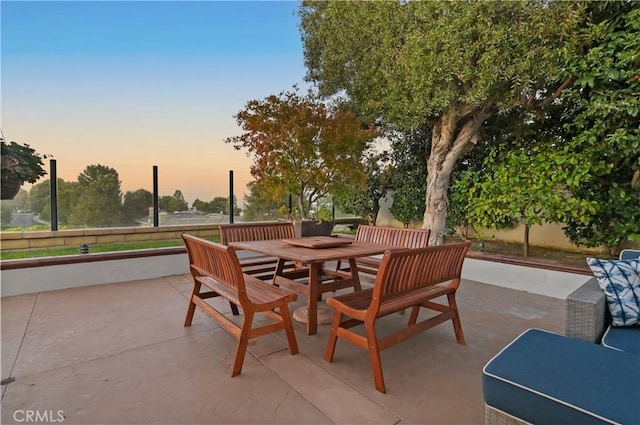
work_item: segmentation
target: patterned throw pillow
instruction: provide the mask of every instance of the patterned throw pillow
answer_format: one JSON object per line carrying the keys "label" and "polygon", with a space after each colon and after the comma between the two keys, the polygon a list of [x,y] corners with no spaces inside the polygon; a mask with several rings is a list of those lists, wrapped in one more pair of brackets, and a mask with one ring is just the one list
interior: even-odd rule
{"label": "patterned throw pillow", "polygon": [[587,262],[602,289],[604,290],[614,326],[628,326],[640,324],[640,260],[601,260],[593,258],[587,258]]}

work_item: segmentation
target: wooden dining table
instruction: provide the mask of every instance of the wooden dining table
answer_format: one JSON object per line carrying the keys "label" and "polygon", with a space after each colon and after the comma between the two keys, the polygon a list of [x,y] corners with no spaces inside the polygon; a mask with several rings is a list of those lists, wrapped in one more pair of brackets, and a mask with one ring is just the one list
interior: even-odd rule
{"label": "wooden dining table", "polygon": [[[330,237],[305,237],[286,240],[274,240],[235,242],[229,244],[235,248],[277,257],[278,260],[272,283],[276,285],[290,289],[307,297],[307,335],[317,334],[318,315],[318,303],[324,293],[352,287],[357,291],[361,289],[355,258],[381,254],[388,250],[398,249],[397,246],[385,245],[356,241],[351,239]],[[348,271],[325,268],[325,263],[339,260],[348,261],[350,266]],[[298,269],[292,271],[286,269],[285,262],[292,262],[299,265]]]}

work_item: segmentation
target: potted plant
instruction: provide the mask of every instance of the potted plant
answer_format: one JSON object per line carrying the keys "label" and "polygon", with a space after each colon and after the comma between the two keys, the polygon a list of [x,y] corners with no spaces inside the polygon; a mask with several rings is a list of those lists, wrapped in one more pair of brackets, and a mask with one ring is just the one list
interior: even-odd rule
{"label": "potted plant", "polygon": [[325,207],[318,207],[320,208],[310,210],[308,218],[301,218],[300,212],[296,209],[290,213],[284,207],[280,207],[280,215],[284,217],[279,219],[281,221],[291,221],[294,225],[296,237],[319,236],[330,236],[333,229],[332,211]]}
{"label": "potted plant", "polygon": [[13,141],[8,144],[5,140],[1,140],[1,187],[0,198],[3,200],[13,199],[24,182],[35,183],[38,179],[46,174],[46,172],[43,167],[43,157],[27,144],[19,144]]}

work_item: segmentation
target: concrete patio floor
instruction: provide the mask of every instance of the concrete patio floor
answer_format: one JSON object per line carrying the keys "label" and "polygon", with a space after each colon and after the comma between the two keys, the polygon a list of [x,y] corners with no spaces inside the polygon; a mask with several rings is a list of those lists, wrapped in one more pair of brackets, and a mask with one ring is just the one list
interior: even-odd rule
{"label": "concrete patio floor", "polygon": [[[203,423],[253,424],[272,423],[311,424],[481,424],[484,420],[481,375],[484,364],[515,336],[532,327],[563,333],[565,309],[563,300],[466,280],[462,282],[457,296],[467,345],[456,344],[451,321],[436,327],[381,352],[387,395],[375,391],[368,355],[362,350],[339,339],[333,364],[323,360],[330,325],[321,325],[317,335],[307,336],[303,324],[294,322],[300,353],[294,357],[289,354],[283,332],[251,341],[241,376],[229,377],[236,341],[200,311],[189,328],[182,326],[192,282],[188,275],[170,277],[6,297],[1,299],[2,378],[16,380],[2,386],[1,423],[24,423],[28,413],[39,414],[40,422],[80,424]],[[393,314],[380,322],[380,333],[403,326],[408,315]],[[300,296],[295,306],[305,305],[304,297]],[[231,317],[227,303],[221,301]]]}

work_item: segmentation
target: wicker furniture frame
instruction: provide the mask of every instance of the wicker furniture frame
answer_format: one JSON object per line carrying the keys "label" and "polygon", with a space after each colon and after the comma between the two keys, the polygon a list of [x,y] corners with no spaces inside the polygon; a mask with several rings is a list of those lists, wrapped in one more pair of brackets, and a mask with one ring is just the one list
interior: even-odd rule
{"label": "wicker furniture frame", "polygon": [[576,338],[595,343],[599,343],[604,333],[610,322],[610,318],[606,302],[606,297],[603,290],[600,287],[596,278],[592,277],[586,282],[569,295],[566,299],[566,335],[570,337]]}
{"label": "wicker furniture frame", "polygon": [[529,423],[522,420],[506,413],[493,407],[485,404],[485,424],[498,425],[529,425]]}
{"label": "wicker furniture frame", "polygon": [[[611,319],[606,300],[606,296],[604,292],[600,287],[596,278],[592,277],[568,296],[566,300],[566,336],[584,340],[599,344],[606,329],[610,325]],[[620,253],[619,259],[624,260],[628,260],[636,258],[640,258],[640,250],[626,249]]]}
{"label": "wicker furniture frame", "polygon": [[[596,278],[592,277],[566,297],[566,336],[579,339],[594,343],[600,343],[603,335],[610,323],[611,319],[604,292],[600,287]],[[526,422],[485,404],[485,424],[508,425],[515,425],[526,424]],[[636,250],[624,250],[620,255],[620,259],[629,259],[637,257],[640,251]]]}
{"label": "wicker furniture frame", "polygon": [[[592,277],[569,295],[566,299],[566,335],[572,337],[595,343],[599,343],[610,321],[608,310],[606,304],[606,298],[595,277]],[[493,407],[485,404],[485,424],[498,425],[524,425],[529,423]]]}

